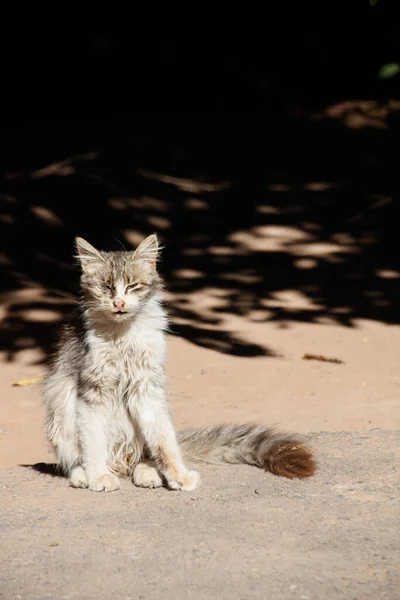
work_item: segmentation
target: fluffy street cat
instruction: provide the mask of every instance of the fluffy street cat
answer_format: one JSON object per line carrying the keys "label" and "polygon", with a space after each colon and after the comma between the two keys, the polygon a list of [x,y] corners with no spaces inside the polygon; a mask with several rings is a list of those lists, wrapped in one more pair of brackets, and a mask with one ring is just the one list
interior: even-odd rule
{"label": "fluffy street cat", "polygon": [[260,425],[223,425],[202,429],[176,432],[170,418],[165,387],[165,363],[167,316],[161,299],[162,283],[156,267],[160,247],[156,235],[150,235],[133,251],[106,252],[97,250],[82,238],[75,239],[81,268],[81,295],[78,313],[73,324],[65,326],[59,347],[44,386],[44,403],[46,411],[46,433],[55,450],[60,465],[73,487],[101,491],[113,491],[120,487],[120,477],[130,477],[136,486],[156,488],[165,484],[169,489],[191,491],[201,482],[198,472],[187,468],[186,462],[230,463],[255,465],[278,475],[301,478],[311,476],[316,468],[312,453],[293,437],[279,433]]}

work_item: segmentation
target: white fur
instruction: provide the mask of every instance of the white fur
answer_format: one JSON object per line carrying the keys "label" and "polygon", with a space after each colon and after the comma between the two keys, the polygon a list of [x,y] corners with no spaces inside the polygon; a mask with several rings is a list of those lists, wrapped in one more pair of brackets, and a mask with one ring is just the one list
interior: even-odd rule
{"label": "white fur", "polygon": [[[81,369],[87,379],[93,383],[93,387],[80,393],[78,373],[72,372],[67,358],[60,358],[45,384],[44,397],[47,414],[47,434],[54,446],[60,463],[69,476],[72,487],[88,487],[94,491],[110,491],[118,489],[119,481],[114,473],[130,476],[142,457],[144,441],[156,460],[160,447],[166,460],[158,463],[162,474],[171,489],[193,490],[197,485],[200,479],[196,472],[188,470],[183,463],[174,428],[169,416],[165,388],[164,362],[166,350],[165,333],[167,319],[159,298],[155,295],[135,317],[118,324],[86,315],[85,353]],[[134,482],[145,487],[157,487],[161,479],[154,467],[145,474],[146,468],[135,470]],[[169,469],[168,464],[175,466]]]}
{"label": "white fur", "polygon": [[136,486],[141,487],[154,488],[161,487],[163,482],[156,468],[146,461],[138,464],[135,468],[133,475],[133,481]]}
{"label": "white fur", "polygon": [[179,433],[179,442],[170,418],[166,396],[164,367],[166,348],[167,317],[159,295],[162,285],[156,269],[159,248],[157,237],[152,235],[142,242],[135,252],[100,252],[79,237],[76,242],[82,270],[80,314],[74,325],[65,328],[62,343],[44,387],[47,436],[55,448],[58,459],[72,486],[97,491],[114,491],[120,486],[118,476],[130,476],[138,487],[159,487],[164,480],[170,488],[191,491],[200,483],[199,473],[187,469],[182,458],[182,453],[191,460],[235,464],[251,464],[288,477],[309,477],[316,467],[311,452],[294,438],[254,424],[237,426],[224,425]]}

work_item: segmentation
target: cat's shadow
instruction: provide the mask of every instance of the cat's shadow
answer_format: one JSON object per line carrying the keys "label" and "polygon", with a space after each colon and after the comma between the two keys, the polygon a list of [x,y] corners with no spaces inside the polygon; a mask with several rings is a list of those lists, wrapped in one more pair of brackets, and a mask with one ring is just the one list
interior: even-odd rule
{"label": "cat's shadow", "polygon": [[48,475],[52,477],[56,477],[63,478],[65,477],[61,470],[59,465],[55,463],[48,463],[40,462],[35,464],[20,464],[19,466],[24,468],[28,468],[33,470],[39,473],[44,475]]}

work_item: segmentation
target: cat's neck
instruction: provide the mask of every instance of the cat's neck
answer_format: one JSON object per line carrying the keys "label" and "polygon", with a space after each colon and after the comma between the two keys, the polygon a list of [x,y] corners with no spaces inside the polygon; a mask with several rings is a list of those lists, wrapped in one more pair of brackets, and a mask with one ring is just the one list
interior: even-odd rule
{"label": "cat's neck", "polygon": [[130,336],[133,332],[145,334],[155,331],[165,331],[168,327],[168,320],[166,311],[159,296],[153,296],[137,314],[128,319],[118,322],[114,317],[108,318],[103,311],[97,311],[91,308],[86,307],[84,303],[81,306],[81,313],[86,331],[90,331],[97,336],[109,341],[113,341]]}

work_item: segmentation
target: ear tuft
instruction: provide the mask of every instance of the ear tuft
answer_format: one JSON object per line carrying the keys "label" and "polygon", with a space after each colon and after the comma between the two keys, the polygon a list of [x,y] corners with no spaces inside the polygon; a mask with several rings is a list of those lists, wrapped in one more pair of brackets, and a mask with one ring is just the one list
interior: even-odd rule
{"label": "ear tuft", "polygon": [[142,261],[148,265],[152,270],[156,269],[156,265],[159,255],[160,248],[158,240],[156,234],[152,234],[143,240],[140,244],[136,250],[134,254],[134,259],[137,260]]}
{"label": "ear tuft", "polygon": [[84,239],[79,237],[75,237],[75,243],[78,254],[77,257],[81,263],[85,262],[94,261],[99,261],[99,260],[103,261],[103,258],[98,250],[96,249]]}

